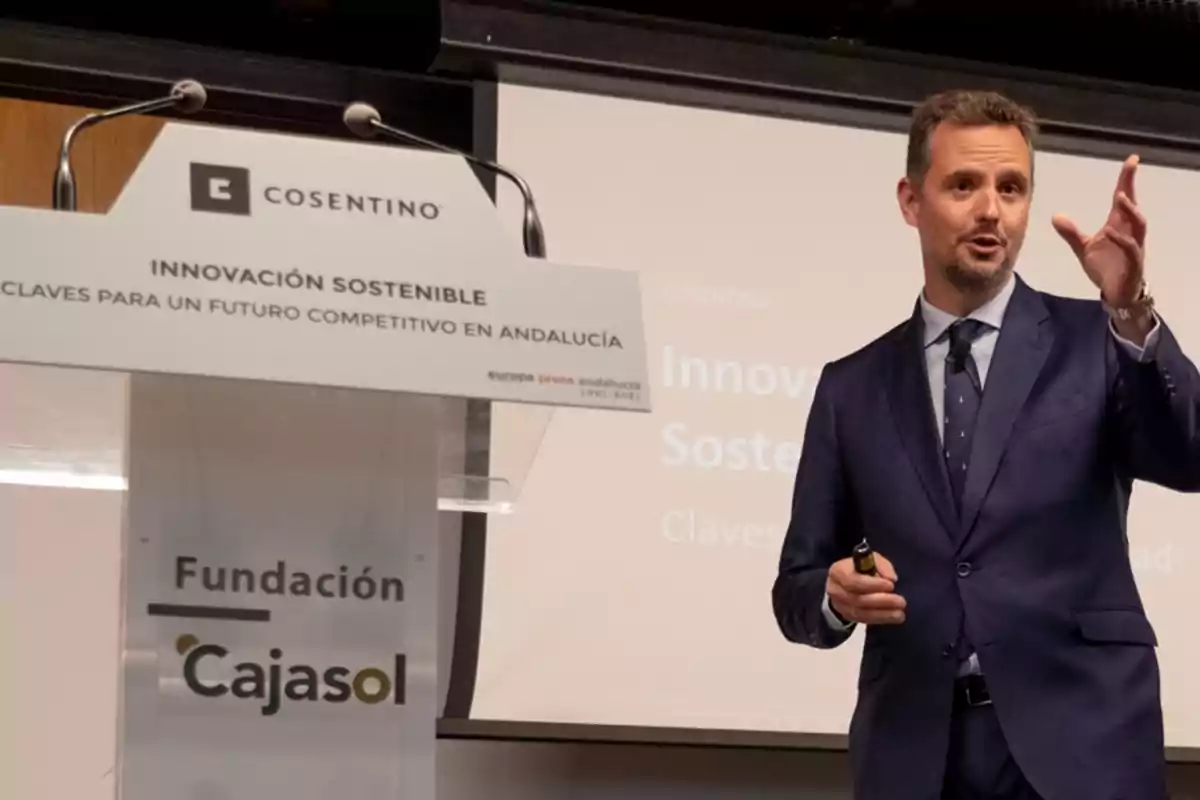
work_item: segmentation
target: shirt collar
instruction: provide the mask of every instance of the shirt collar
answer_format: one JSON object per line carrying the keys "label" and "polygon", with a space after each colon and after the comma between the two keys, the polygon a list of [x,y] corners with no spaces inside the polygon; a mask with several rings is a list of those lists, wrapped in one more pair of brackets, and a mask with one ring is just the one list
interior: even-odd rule
{"label": "shirt collar", "polygon": [[[999,331],[1006,310],[1015,288],[1015,279],[1011,275],[999,293],[986,303],[966,316],[967,318],[974,319],[984,323]],[[937,341],[958,318],[930,304],[922,291],[919,299],[924,329],[923,343],[926,348]]]}

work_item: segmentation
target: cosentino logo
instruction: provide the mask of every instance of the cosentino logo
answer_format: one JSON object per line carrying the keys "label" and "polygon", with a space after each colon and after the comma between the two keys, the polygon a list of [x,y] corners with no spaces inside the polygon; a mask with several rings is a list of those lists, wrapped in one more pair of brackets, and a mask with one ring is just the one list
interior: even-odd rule
{"label": "cosentino logo", "polygon": [[357,213],[377,216],[437,220],[441,211],[440,206],[434,202],[422,200],[294,187],[268,186],[263,190],[263,197],[269,204],[293,208],[303,208],[341,213]]}
{"label": "cosentino logo", "polygon": [[183,658],[182,675],[187,688],[198,697],[210,699],[228,698],[257,704],[262,716],[275,716],[289,703],[324,703],[341,704],[355,702],[367,705],[380,705],[388,701],[393,705],[403,705],[405,701],[406,657],[396,653],[387,669],[380,666],[312,665],[290,661],[280,647],[269,648],[262,659],[244,657],[232,664],[230,651],[221,644],[202,642],[193,634],[183,634],[176,639],[175,649]]}
{"label": "cosentino logo", "polygon": [[244,215],[253,215],[255,206],[264,204],[285,209],[427,221],[438,221],[442,212],[441,205],[428,199],[348,191],[341,189],[283,184],[269,181],[259,190],[250,170],[243,167],[197,163],[190,163],[191,208],[195,211]]}

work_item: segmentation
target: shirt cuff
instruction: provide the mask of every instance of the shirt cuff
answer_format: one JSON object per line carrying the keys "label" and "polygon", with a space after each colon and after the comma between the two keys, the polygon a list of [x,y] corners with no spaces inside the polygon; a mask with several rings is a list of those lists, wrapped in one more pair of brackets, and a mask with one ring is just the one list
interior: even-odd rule
{"label": "shirt cuff", "polygon": [[854,626],[854,622],[846,623],[836,616],[831,607],[829,595],[826,593],[823,599],[821,609],[826,622],[833,630],[841,632],[851,630]]}
{"label": "shirt cuff", "polygon": [[1154,325],[1145,340],[1144,344],[1140,346],[1122,337],[1117,331],[1111,320],[1109,324],[1110,331],[1117,341],[1135,361],[1143,363],[1153,361],[1156,354],[1157,344],[1160,337],[1160,321],[1158,315],[1154,312]]}

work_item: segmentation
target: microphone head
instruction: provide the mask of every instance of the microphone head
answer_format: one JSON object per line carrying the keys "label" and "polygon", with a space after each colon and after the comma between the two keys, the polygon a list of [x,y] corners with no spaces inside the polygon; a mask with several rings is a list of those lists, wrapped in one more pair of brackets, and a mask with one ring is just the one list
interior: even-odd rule
{"label": "microphone head", "polygon": [[191,114],[203,109],[207,99],[207,93],[203,85],[194,80],[187,79],[176,82],[172,87],[171,95],[176,98],[175,108],[182,113]]}
{"label": "microphone head", "polygon": [[356,102],[347,106],[344,112],[343,120],[348,129],[355,134],[364,138],[372,138],[375,133],[375,124],[381,123],[381,116],[377,109],[367,103]]}

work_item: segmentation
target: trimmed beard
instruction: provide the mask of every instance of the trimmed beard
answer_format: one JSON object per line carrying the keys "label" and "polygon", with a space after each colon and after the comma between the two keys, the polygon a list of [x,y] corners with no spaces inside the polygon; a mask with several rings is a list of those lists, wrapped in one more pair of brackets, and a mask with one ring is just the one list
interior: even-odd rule
{"label": "trimmed beard", "polygon": [[998,269],[986,274],[964,267],[957,260],[943,268],[943,273],[950,284],[960,291],[969,294],[982,294],[1003,285],[1013,270],[1013,264],[1007,253],[1005,258]]}

